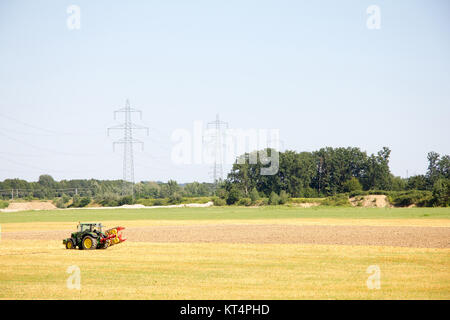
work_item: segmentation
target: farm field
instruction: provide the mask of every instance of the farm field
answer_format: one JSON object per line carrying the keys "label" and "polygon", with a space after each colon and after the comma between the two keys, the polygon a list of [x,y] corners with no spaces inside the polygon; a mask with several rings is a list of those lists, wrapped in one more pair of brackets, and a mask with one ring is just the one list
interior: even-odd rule
{"label": "farm field", "polygon": [[[262,208],[215,207],[211,208],[187,208],[31,211],[0,214],[1,237],[0,246],[0,299],[450,299],[450,208],[438,208],[379,209],[373,208],[311,208],[267,207]],[[76,228],[77,222],[100,222],[109,227],[120,225],[127,227],[123,234],[129,241],[105,250],[86,251],[65,249],[61,240]],[[79,266],[81,273],[81,290],[69,290],[66,285],[69,274],[65,272],[69,266]],[[366,273],[368,266],[379,266],[381,289],[368,289],[366,282],[370,274]]]}

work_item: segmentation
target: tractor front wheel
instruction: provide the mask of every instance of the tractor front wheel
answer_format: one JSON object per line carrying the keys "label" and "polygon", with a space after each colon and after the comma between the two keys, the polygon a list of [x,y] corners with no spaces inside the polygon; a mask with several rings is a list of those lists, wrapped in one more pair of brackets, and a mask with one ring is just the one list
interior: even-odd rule
{"label": "tractor front wheel", "polygon": [[89,250],[96,249],[97,245],[97,240],[91,237],[91,236],[87,236],[83,238],[81,243],[82,249],[87,250]]}
{"label": "tractor front wheel", "polygon": [[66,249],[75,249],[75,245],[73,240],[72,239],[68,239],[66,243]]}

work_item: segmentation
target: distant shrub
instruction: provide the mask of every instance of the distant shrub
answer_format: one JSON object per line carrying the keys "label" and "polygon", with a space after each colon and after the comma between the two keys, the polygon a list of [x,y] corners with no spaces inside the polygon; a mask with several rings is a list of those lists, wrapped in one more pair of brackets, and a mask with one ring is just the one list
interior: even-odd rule
{"label": "distant shrub", "polygon": [[54,201],[53,200],[54,205],[58,208],[67,208],[67,205],[62,198],[59,198]]}
{"label": "distant shrub", "polygon": [[289,194],[284,190],[283,189],[280,193],[279,199],[279,203],[282,204],[286,204],[289,200]]}
{"label": "distant shrub", "polygon": [[348,196],[345,194],[339,194],[334,196],[328,197],[321,202],[322,205],[329,206],[349,206],[350,204]]}
{"label": "distant shrub", "polygon": [[84,207],[90,204],[91,200],[91,198],[89,197],[82,197],[79,202],[79,207]]}
{"label": "distant shrub", "polygon": [[135,201],[131,195],[125,195],[127,196],[123,196],[118,199],[118,206],[127,205],[131,205],[135,203]]}
{"label": "distant shrub", "polygon": [[0,209],[3,209],[8,207],[9,206],[9,202],[8,201],[0,200]]}
{"label": "distant shrub", "polygon": [[102,205],[103,206],[109,207],[118,206],[120,197],[116,194],[112,193],[106,193],[102,195],[97,197],[96,198],[96,202]]}
{"label": "distant shrub", "polygon": [[366,191],[360,190],[356,190],[349,193],[349,197],[361,196],[370,195],[388,195],[392,193],[392,191],[378,190],[370,190]]}
{"label": "distant shrub", "polygon": [[269,197],[269,204],[272,205],[276,205],[280,204],[280,199],[279,195],[272,191]]}
{"label": "distant shrub", "polygon": [[309,187],[305,188],[300,192],[300,194],[301,196],[307,198],[315,198],[319,196],[318,191]]}
{"label": "distant shrub", "polygon": [[[70,207],[76,207],[76,208],[80,207],[84,207],[88,205],[91,201],[91,198],[89,197],[80,197],[79,195],[75,195],[73,198],[73,201]],[[62,202],[62,206],[61,208],[65,207],[64,199],[61,198],[61,202],[59,204],[60,206]],[[60,200],[56,201],[59,202],[59,201]]]}
{"label": "distant shrub", "polygon": [[226,205],[226,201],[223,199],[218,197],[214,197],[213,200],[214,207],[215,206],[224,206]]}
{"label": "distant shrub", "polygon": [[167,199],[140,199],[136,201],[136,203],[141,204],[145,206],[158,206],[167,205]]}
{"label": "distant shrub", "polygon": [[239,201],[241,197],[241,193],[239,189],[235,186],[232,186],[229,192],[228,193],[226,200],[226,202],[228,205],[232,205]]}
{"label": "distant shrub", "polygon": [[182,203],[187,204],[193,203],[198,204],[205,204],[211,201],[212,201],[211,197],[186,197],[182,198]]}
{"label": "distant shrub", "polygon": [[256,188],[253,188],[250,193],[250,195],[249,195],[252,202],[255,203],[260,199],[260,196]]}
{"label": "distant shrub", "polygon": [[150,206],[161,206],[165,205],[165,201],[162,199],[154,199],[152,203],[151,202]]}
{"label": "distant shrub", "polygon": [[172,194],[171,194],[168,199],[168,202],[171,204],[179,204],[181,203],[183,199],[181,195],[177,192],[176,192]]}
{"label": "distant shrub", "polygon": [[347,181],[343,183],[343,187],[345,192],[350,192],[359,191],[363,189],[361,184],[357,178],[355,177],[353,177]]}
{"label": "distant shrub", "polygon": [[450,206],[450,179],[443,179],[441,178],[436,181],[433,186],[432,194],[433,198],[433,205],[438,206],[443,206],[445,207]]}
{"label": "distant shrub", "polygon": [[65,204],[69,203],[69,202],[71,199],[71,197],[65,194],[63,194],[61,198],[62,200]]}
{"label": "distant shrub", "polygon": [[72,205],[71,203],[70,207],[78,207],[81,197],[77,194],[75,194],[74,196],[73,194],[72,201]]}
{"label": "distant shrub", "polygon": [[242,198],[238,201],[238,205],[243,206],[251,206],[252,204],[252,202],[251,198]]}
{"label": "distant shrub", "polygon": [[253,203],[253,205],[258,206],[267,206],[269,203],[269,199],[264,197],[265,198],[261,198]]}
{"label": "distant shrub", "polygon": [[298,204],[305,203],[317,202],[321,202],[325,200],[325,198],[290,198],[289,201],[290,203],[294,203]]}
{"label": "distant shrub", "polygon": [[[53,202],[57,208],[64,209],[65,207],[66,209],[69,204],[71,198],[68,195],[64,194],[62,196],[53,201]],[[81,200],[81,198],[77,198],[78,203],[78,205]]]}
{"label": "distant shrub", "polygon": [[225,200],[227,198],[228,194],[228,193],[225,189],[221,188],[216,191],[216,196],[220,198]]}
{"label": "distant shrub", "polygon": [[418,206],[427,206],[431,205],[433,197],[432,192],[428,191],[410,190],[412,191],[396,192],[389,192],[388,197],[389,202],[395,206],[402,207],[409,206],[414,204]]}

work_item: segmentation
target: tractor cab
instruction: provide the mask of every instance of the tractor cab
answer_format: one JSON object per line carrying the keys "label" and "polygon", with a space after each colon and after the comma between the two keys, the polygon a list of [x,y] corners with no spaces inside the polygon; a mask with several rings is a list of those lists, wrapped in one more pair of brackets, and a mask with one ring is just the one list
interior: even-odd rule
{"label": "tractor cab", "polygon": [[77,230],[77,231],[82,233],[87,232],[100,232],[101,234],[103,227],[101,223],[79,223]]}

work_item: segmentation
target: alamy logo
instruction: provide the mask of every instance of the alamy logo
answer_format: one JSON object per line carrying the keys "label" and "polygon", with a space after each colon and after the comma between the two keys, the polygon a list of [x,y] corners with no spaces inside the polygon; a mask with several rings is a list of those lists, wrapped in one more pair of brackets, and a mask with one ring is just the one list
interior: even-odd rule
{"label": "alamy logo", "polygon": [[375,289],[380,289],[381,287],[381,271],[379,266],[377,265],[372,265],[367,268],[366,273],[370,274],[366,282],[368,289],[372,290]]}
{"label": "alamy logo", "polygon": [[79,30],[81,27],[81,10],[79,6],[75,5],[70,5],[67,9],[66,13],[70,14],[70,15],[67,19],[66,23],[69,30]]}
{"label": "alamy logo", "polygon": [[74,265],[67,267],[66,273],[70,274],[70,275],[67,279],[66,284],[68,289],[73,290],[73,289],[77,290],[81,290],[81,271],[79,267],[75,265]]}
{"label": "alamy logo", "polygon": [[[174,144],[172,148],[171,157],[172,162],[177,165],[206,164],[211,165],[218,161],[224,164],[232,164],[236,162],[241,165],[246,161],[252,164],[262,163],[261,175],[274,175],[278,173],[279,167],[279,129],[228,129],[221,131],[214,129],[209,129],[203,130],[203,121],[196,121],[192,132],[186,129],[178,129],[173,132],[171,137]],[[241,156],[247,153],[250,156],[245,159]]]}
{"label": "alamy logo", "polygon": [[377,30],[381,28],[381,11],[379,6],[375,5],[371,5],[366,9],[366,13],[369,15],[366,22],[366,25],[369,30]]}

